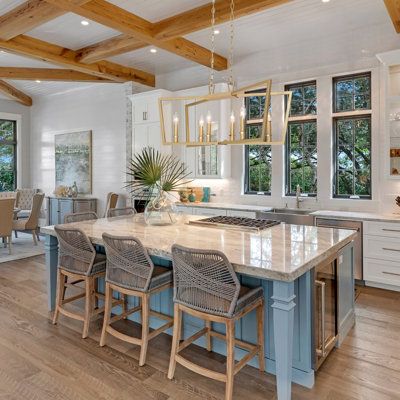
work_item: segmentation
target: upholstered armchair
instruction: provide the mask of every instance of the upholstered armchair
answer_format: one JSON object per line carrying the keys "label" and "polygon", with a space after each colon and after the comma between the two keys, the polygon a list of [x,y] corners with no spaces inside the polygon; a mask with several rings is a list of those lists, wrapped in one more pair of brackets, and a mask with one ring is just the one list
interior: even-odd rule
{"label": "upholstered armchair", "polygon": [[37,245],[37,239],[40,240],[38,235],[39,223],[39,219],[41,208],[43,201],[44,197],[44,193],[37,193],[33,195],[32,206],[29,218],[23,219],[14,220],[12,229],[17,232],[18,231],[20,232],[31,233],[33,237],[34,244]]}
{"label": "upholstered armchair", "polygon": [[34,195],[40,191],[37,189],[30,189],[24,188],[22,189],[17,189],[16,193],[18,197],[17,198],[16,207],[20,209],[19,213],[18,214],[18,218],[28,218],[31,212],[32,204]]}
{"label": "upholstered armchair", "polygon": [[14,206],[17,207],[18,199],[19,195],[18,193],[13,191],[14,192],[8,191],[10,192],[0,192],[0,200],[4,199],[8,199],[13,198],[14,200]]}
{"label": "upholstered armchair", "polygon": [[12,231],[13,227],[14,205],[15,199],[11,197],[8,198],[4,198],[0,199],[0,238],[2,238],[5,246],[9,245],[8,246],[10,255],[12,251]]}

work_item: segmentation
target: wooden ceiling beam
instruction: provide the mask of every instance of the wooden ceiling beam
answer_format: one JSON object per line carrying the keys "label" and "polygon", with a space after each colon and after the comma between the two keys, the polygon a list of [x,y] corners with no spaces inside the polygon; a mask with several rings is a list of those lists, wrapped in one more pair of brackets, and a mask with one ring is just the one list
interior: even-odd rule
{"label": "wooden ceiling beam", "polygon": [[387,9],[394,26],[397,33],[400,33],[400,0],[384,0]]}
{"label": "wooden ceiling beam", "polygon": [[148,46],[146,42],[141,41],[130,35],[122,34],[117,36],[78,50],[77,51],[78,55],[77,60],[84,63],[91,63],[103,60],[110,57],[132,51]]}
{"label": "wooden ceiling beam", "polygon": [[[160,40],[170,40],[200,30],[210,27],[211,23],[211,2],[204,5],[160,21],[154,24],[153,29],[154,37]],[[234,15],[235,19],[288,3],[294,0],[235,0]],[[231,12],[230,7],[230,0],[216,0],[215,11],[216,24],[220,24],[229,21]]]}
{"label": "wooden ceiling beam", "polygon": [[[59,8],[43,0],[29,0],[5,14],[0,16],[0,39],[5,40],[9,40],[19,35],[27,32],[43,24],[64,14],[65,12]],[[72,0],[77,5],[82,5],[90,0]]]}
{"label": "wooden ceiling beam", "polygon": [[6,82],[2,80],[0,80],[0,92],[5,95],[9,98],[18,102],[26,106],[31,106],[32,104],[32,98],[27,95],[13,86]]}
{"label": "wooden ceiling beam", "polygon": [[[184,38],[177,38],[170,40],[161,41],[153,37],[153,24],[146,20],[127,11],[104,0],[92,0],[85,4],[80,6],[75,5],[73,0],[45,0],[48,2],[62,9],[67,12],[72,12],[126,34],[149,44],[173,53],[197,63],[205,66],[210,67],[211,51]],[[226,58],[215,53],[214,68],[217,70],[223,70],[227,69],[228,63]]]}
{"label": "wooden ceiling beam", "polygon": [[53,81],[62,81],[85,82],[100,82],[105,83],[113,81],[95,76],[80,72],[69,69],[34,68],[24,67],[0,67],[0,78],[4,78],[14,80],[30,80]]}
{"label": "wooden ceiling beam", "polygon": [[148,73],[134,68],[127,67],[107,61],[103,61],[91,64],[84,64],[76,61],[77,52],[37,39],[23,35],[20,35],[8,41],[4,41],[0,40],[0,48],[10,52],[58,65],[76,71],[119,82],[134,81],[149,86],[155,87],[155,79],[154,75]]}

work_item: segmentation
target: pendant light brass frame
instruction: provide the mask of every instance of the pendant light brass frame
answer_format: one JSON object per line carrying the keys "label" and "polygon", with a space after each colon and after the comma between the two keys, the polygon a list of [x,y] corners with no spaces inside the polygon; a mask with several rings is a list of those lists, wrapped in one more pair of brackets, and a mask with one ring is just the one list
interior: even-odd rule
{"label": "pendant light brass frame", "polygon": [[[161,128],[162,141],[163,145],[185,145],[189,147],[216,145],[281,145],[285,142],[292,96],[292,91],[271,92],[272,80],[267,80],[253,85],[248,86],[232,92],[217,93],[200,96],[166,97],[159,99],[159,105]],[[194,107],[200,104],[216,100],[224,100],[232,98],[236,99],[241,98],[252,97],[255,96],[265,96],[264,116],[262,120],[262,130],[260,138],[210,141],[201,141],[191,140],[189,117],[189,108]],[[176,142],[167,140],[164,113],[164,103],[174,101],[192,101],[194,101],[185,105],[185,141],[178,141]],[[283,125],[280,140],[273,141],[270,124],[268,124],[268,111],[270,107],[272,96],[281,96],[286,97],[284,104],[285,109]],[[256,89],[260,89],[259,93]]]}

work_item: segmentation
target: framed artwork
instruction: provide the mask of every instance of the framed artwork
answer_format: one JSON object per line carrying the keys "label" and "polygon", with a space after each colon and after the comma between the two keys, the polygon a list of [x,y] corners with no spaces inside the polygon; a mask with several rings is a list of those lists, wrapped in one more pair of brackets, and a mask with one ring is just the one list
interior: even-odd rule
{"label": "framed artwork", "polygon": [[61,186],[72,186],[75,181],[80,194],[92,194],[92,131],[82,131],[80,132],[75,132],[59,134],[55,135],[55,183],[56,187]]}

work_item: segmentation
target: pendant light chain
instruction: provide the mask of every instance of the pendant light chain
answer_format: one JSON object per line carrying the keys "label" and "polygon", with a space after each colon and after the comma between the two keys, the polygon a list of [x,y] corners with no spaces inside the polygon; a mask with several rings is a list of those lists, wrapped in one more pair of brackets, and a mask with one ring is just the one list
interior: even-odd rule
{"label": "pendant light chain", "polygon": [[214,71],[215,39],[215,0],[212,0],[211,15],[211,56],[210,67],[211,69],[209,79],[209,94],[214,94],[215,85],[214,82]]}
{"label": "pendant light chain", "polygon": [[228,82],[229,87],[232,92],[234,89],[235,84],[233,74],[234,51],[234,6],[235,8],[234,0],[231,0],[230,7],[230,40],[229,61],[229,74],[230,74]]}

